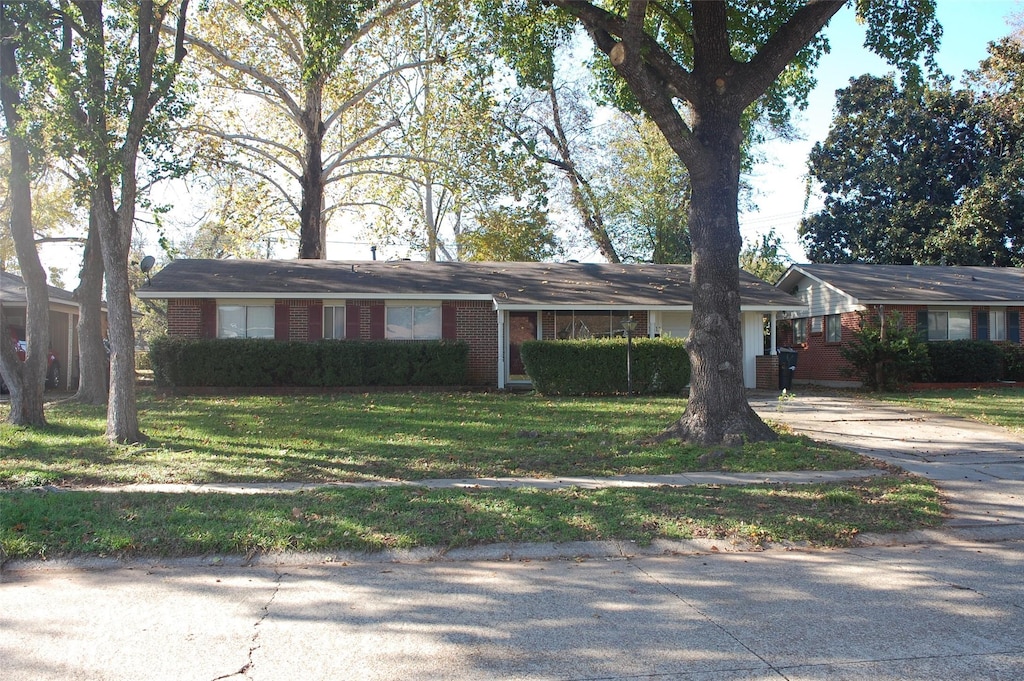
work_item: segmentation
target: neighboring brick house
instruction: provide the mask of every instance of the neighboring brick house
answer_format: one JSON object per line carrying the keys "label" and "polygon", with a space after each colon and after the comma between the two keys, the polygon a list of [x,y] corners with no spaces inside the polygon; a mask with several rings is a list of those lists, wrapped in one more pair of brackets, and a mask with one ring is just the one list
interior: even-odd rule
{"label": "neighboring brick house", "polygon": [[840,351],[859,327],[861,314],[877,317],[898,312],[904,324],[915,326],[921,337],[933,342],[964,339],[988,340],[1020,343],[1024,324],[1024,270],[1019,268],[848,264],[792,265],[775,286],[801,299],[805,309],[789,315],[779,324],[778,341],[780,347],[791,347],[799,352],[794,381],[838,386],[860,384],[842,371],[846,364]]}
{"label": "neighboring brick house", "polygon": [[[57,376],[51,387],[70,389],[77,387],[79,376],[78,322],[80,314],[80,306],[73,293],[53,286],[48,286],[50,351],[56,355]],[[22,277],[8,272],[0,272],[0,329],[4,330],[0,337],[16,336],[20,339],[25,339],[27,301],[25,283]],[[106,329],[106,307],[101,310],[102,317],[101,326]]]}
{"label": "neighboring brick house", "polygon": [[[556,339],[623,335],[622,321],[631,316],[637,323],[636,335],[685,337],[689,332],[692,304],[689,265],[554,263],[506,263],[389,261],[261,260],[174,260],[153,276],[151,282],[137,291],[139,298],[168,300],[168,335],[193,338],[252,337],[313,341],[324,339],[461,339],[469,345],[469,382],[499,388],[530,385],[519,355],[520,344],[527,339]],[[741,310],[744,341],[744,376],[747,387],[754,387],[765,346],[764,321],[798,307],[800,303],[752,275],[741,273]]]}

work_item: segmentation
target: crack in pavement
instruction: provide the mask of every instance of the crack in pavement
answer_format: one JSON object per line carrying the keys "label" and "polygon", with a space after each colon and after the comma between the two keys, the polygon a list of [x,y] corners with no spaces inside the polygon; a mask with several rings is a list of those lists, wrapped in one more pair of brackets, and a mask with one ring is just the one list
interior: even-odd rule
{"label": "crack in pavement", "polygon": [[710,624],[716,628],[742,648],[759,660],[770,670],[776,674],[782,679],[789,680],[788,676],[764,657],[750,647],[731,631],[694,604],[690,602],[681,595],[669,587],[634,561],[627,558],[627,562],[635,569],[687,607],[694,611]]}
{"label": "crack in pavement", "polygon": [[275,571],[274,589],[266,603],[262,606],[260,618],[253,624],[254,632],[250,640],[246,663],[236,671],[220,676],[216,677],[211,681],[220,681],[238,676],[242,676],[248,678],[248,672],[253,666],[253,654],[263,646],[259,643],[260,633],[259,627],[269,616],[270,608],[277,596],[281,588],[281,583],[286,573]]}

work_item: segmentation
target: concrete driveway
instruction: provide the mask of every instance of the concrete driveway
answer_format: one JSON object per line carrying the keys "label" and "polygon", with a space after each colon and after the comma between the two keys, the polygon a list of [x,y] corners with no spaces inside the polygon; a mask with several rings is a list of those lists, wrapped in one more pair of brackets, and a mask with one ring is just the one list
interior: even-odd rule
{"label": "concrete driveway", "polygon": [[782,423],[817,440],[830,442],[887,462],[935,481],[945,493],[953,516],[942,532],[949,535],[982,540],[1024,538],[1024,437],[1002,428],[951,416],[915,410],[858,397],[808,394],[781,402],[776,395],[755,394],[750,403],[764,419]]}
{"label": "concrete driveway", "polygon": [[779,414],[775,397],[754,397],[763,416],[921,472],[931,471],[953,501],[955,514],[948,528],[928,536],[889,538],[888,544],[841,550],[781,550],[733,553],[728,546],[659,545],[645,555],[621,545],[529,546],[506,552],[461,553],[458,561],[392,562],[382,555],[337,563],[291,555],[247,568],[230,559],[129,564],[97,570],[34,563],[0,571],[0,664],[4,679],[575,679],[697,679],[713,681],[748,679],[1024,679],[1024,542],[1021,538],[1021,440],[1001,430],[845,398],[811,396],[791,400]]}

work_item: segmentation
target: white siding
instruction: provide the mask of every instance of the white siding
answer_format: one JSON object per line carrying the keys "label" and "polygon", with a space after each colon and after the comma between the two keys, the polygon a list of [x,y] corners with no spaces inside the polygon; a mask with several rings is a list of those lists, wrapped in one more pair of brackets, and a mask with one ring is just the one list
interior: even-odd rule
{"label": "white siding", "polygon": [[756,388],[756,356],[763,354],[764,342],[764,332],[761,312],[743,312],[742,317],[742,349],[744,386],[749,389]]}
{"label": "white siding", "polygon": [[809,309],[808,317],[818,317],[833,314],[838,314],[863,309],[862,306],[857,305],[851,297],[821,283],[810,279],[805,278],[800,283],[797,296],[804,301]]}
{"label": "white siding", "polygon": [[680,338],[685,339],[689,334],[691,324],[692,312],[688,311],[662,311],[652,313],[650,327],[651,335],[658,335],[666,337]]}

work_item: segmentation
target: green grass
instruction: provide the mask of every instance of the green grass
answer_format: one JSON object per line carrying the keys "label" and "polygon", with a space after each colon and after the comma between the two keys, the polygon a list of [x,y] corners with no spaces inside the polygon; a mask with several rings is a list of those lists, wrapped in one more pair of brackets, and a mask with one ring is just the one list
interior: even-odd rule
{"label": "green grass", "polygon": [[890,394],[874,395],[878,399],[910,407],[959,416],[1004,427],[1024,434],[1024,390],[1017,388],[985,388],[965,389],[932,390],[901,394]]}
{"label": "green grass", "polygon": [[509,394],[393,393],[280,396],[229,396],[173,397],[144,390],[139,393],[140,424],[150,440],[143,446],[109,447],[104,439],[105,410],[68,402],[48,407],[49,428],[39,430],[0,425],[0,487],[164,482],[185,483],[240,481],[358,481],[507,476],[661,474],[713,469],[740,472],[863,468],[872,465],[853,453],[785,433],[779,441],[711,452],[673,442],[643,445],[640,440],[661,431],[684,411],[685,399],[555,399]]}
{"label": "green grass", "polygon": [[943,511],[934,487],[925,480],[891,476],[823,485],[541,490],[529,489],[326,488],[295,494],[234,495],[216,494],[104,493],[39,486],[160,482],[368,481],[474,477],[654,474],[716,469],[739,472],[867,468],[872,462],[847,451],[784,433],[777,442],[709,450],[673,442],[645,445],[644,440],[674,421],[686,407],[684,399],[551,399],[528,395],[423,393],[339,394],[335,395],[172,397],[145,390],[139,394],[140,422],[150,439],[144,446],[110,447],[104,439],[104,410],[68,402],[48,407],[49,427],[41,430],[0,426],[0,557],[113,556],[177,556],[285,551],[373,551],[387,548],[456,547],[499,542],[556,542],[615,539],[647,543],[656,538],[705,537],[754,541],[801,541],[842,547],[864,532],[892,532],[939,524]]}
{"label": "green grass", "polygon": [[389,548],[458,547],[499,542],[556,542],[611,539],[632,540],[643,546],[655,538],[682,539],[698,537],[755,542],[803,541],[832,546],[846,546],[863,532],[892,532],[939,524],[944,516],[936,491],[927,481],[905,477],[877,477],[840,484],[715,486],[543,491],[531,489],[428,490],[424,488],[334,488],[288,495],[175,494],[13,491],[0,495],[0,548],[10,557],[43,558],[67,555],[170,557],[211,554],[246,554],[286,551],[372,551]]}

